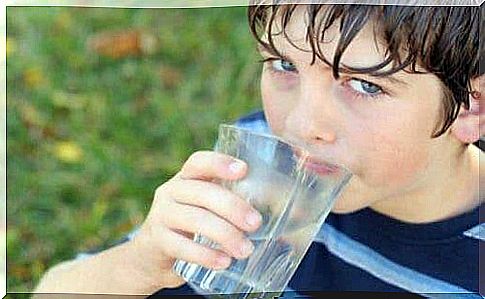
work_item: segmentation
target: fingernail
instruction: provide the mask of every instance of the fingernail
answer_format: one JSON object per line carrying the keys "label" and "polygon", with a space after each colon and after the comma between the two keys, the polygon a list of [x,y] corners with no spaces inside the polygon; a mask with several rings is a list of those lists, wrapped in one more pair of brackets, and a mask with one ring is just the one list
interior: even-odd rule
{"label": "fingernail", "polygon": [[246,257],[250,255],[253,251],[254,249],[254,245],[248,240],[246,240],[242,245],[240,248],[240,252],[241,256]]}
{"label": "fingernail", "polygon": [[258,225],[262,220],[261,215],[257,212],[251,212],[251,213],[247,215],[245,220],[248,226],[252,228]]}
{"label": "fingernail", "polygon": [[218,256],[216,260],[216,263],[219,268],[226,268],[230,265],[231,261],[231,258],[226,256]]}
{"label": "fingernail", "polygon": [[234,160],[229,166],[229,170],[233,173],[237,174],[241,172],[244,168],[244,162],[238,160]]}

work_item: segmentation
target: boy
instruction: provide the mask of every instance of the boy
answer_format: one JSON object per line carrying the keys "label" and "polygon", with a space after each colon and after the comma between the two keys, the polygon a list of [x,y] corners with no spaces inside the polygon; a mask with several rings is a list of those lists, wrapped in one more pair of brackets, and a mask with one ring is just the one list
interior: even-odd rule
{"label": "boy", "polygon": [[[261,87],[264,111],[241,119],[237,124],[256,130],[269,131],[307,148],[315,160],[329,159],[344,165],[354,174],[288,286],[300,295],[308,291],[347,291],[410,292],[427,296],[437,293],[471,294],[479,291],[478,249],[480,240],[478,212],[483,200],[479,190],[479,158],[484,155],[473,143],[478,141],[485,124],[480,83],[484,84],[479,63],[479,27],[483,28],[479,7],[426,7],[335,5],[285,5],[281,6],[251,6],[248,11],[251,30],[256,37],[263,60]],[[190,157],[176,176],[157,188],[149,214],[134,237],[120,245],[83,259],[63,263],[48,271],[35,292],[117,293],[122,294],[189,294],[194,292],[171,269],[176,258],[218,269],[227,268],[232,258],[244,258],[251,254],[252,246],[243,233],[256,230],[262,221],[260,215],[245,201],[211,181],[215,178],[238,179],[245,175],[247,167],[244,163],[214,152],[197,152]],[[213,250],[194,243],[191,238],[197,231],[222,245],[222,250]]]}

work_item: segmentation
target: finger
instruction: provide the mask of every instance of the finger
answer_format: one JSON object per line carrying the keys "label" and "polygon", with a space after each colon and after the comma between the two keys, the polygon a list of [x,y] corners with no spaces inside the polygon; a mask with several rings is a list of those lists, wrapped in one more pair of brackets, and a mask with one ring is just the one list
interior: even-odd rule
{"label": "finger", "polygon": [[170,210],[175,211],[168,214],[163,217],[162,221],[168,228],[180,230],[193,233],[199,233],[222,246],[224,251],[237,258],[245,258],[249,256],[254,249],[252,244],[241,231],[220,217],[202,208],[193,206],[174,203]]}
{"label": "finger", "polygon": [[209,182],[197,180],[179,180],[174,181],[170,189],[170,195],[173,200],[182,204],[186,204],[201,207],[213,212],[239,228],[239,229],[251,232],[255,231],[261,224],[262,220],[260,213],[252,207],[250,203],[229,190],[217,184]]}
{"label": "finger", "polygon": [[170,230],[164,230],[161,234],[161,241],[165,244],[169,244],[169,246],[163,246],[162,250],[166,255],[192,263],[194,263],[212,269],[223,269],[229,267],[232,260],[227,254],[219,250],[208,248]]}
{"label": "finger", "polygon": [[218,179],[222,179],[233,180],[241,178],[246,174],[247,167],[246,163],[228,155],[211,151],[199,151],[192,154],[184,164],[178,176],[183,179],[199,179],[203,180]]}

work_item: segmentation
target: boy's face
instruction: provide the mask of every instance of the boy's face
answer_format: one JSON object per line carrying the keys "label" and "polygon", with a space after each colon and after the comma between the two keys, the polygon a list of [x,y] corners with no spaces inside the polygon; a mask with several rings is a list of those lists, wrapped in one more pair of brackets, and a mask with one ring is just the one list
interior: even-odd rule
{"label": "boy's face", "polygon": [[[261,50],[263,57],[276,59],[265,63],[262,73],[262,97],[266,116],[273,132],[309,149],[315,158],[331,161],[344,165],[352,171],[353,177],[334,208],[333,212],[350,212],[369,206],[378,201],[399,198],[421,192],[430,186],[436,186],[433,180],[437,171],[448,163],[446,151],[450,149],[450,136],[446,134],[434,139],[430,138],[441,116],[442,90],[438,77],[428,74],[413,74],[399,72],[386,78],[379,78],[366,75],[341,73],[338,80],[334,79],[331,68],[317,58],[314,65],[310,65],[312,54],[304,38],[306,27],[303,9],[297,9],[287,29],[291,41],[309,52],[294,48],[282,34],[273,37],[277,48],[285,57],[281,58]],[[354,67],[373,66],[384,60],[385,48],[377,42],[370,23],[357,36],[344,53],[341,63]],[[323,53],[331,62],[339,36],[337,28],[332,28],[326,32],[325,43],[320,43]],[[281,31],[277,27],[273,32]]]}

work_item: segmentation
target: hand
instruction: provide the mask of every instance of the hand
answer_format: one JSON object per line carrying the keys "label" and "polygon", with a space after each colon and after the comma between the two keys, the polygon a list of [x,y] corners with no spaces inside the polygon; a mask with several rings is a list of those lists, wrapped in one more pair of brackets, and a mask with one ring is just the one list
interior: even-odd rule
{"label": "hand", "polygon": [[[151,208],[139,232],[132,241],[132,251],[137,260],[137,264],[139,269],[155,288],[179,286],[185,282],[171,270],[175,259],[180,259],[214,269],[224,269],[230,265],[232,257],[241,259],[249,256],[254,248],[251,242],[246,238],[245,233],[257,230],[261,223],[261,216],[250,204],[240,197],[216,183],[217,180],[237,180],[245,176],[248,166],[243,162],[227,155],[208,151],[200,151],[191,155],[182,168],[173,178],[157,188]],[[192,238],[196,232],[222,245],[220,250],[215,250],[194,242]]]}

